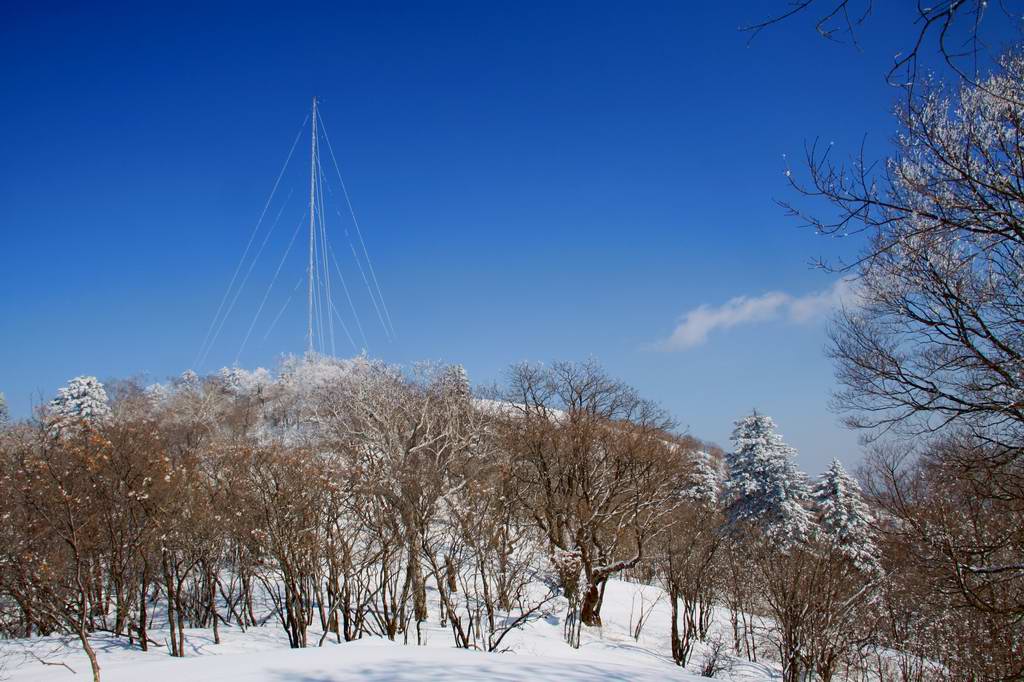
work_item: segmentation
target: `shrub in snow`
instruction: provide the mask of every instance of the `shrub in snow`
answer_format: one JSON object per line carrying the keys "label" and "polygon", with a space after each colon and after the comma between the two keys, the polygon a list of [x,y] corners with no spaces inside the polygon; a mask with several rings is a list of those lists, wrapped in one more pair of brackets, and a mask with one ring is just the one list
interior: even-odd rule
{"label": "shrub in snow", "polygon": [[859,483],[848,475],[838,460],[834,460],[814,489],[814,500],[823,539],[852,561],[857,568],[865,572],[876,572],[880,570],[878,559],[878,549],[874,542],[870,525],[871,519],[869,509],[862,499]]}
{"label": "shrub in snow", "polygon": [[700,673],[702,677],[713,678],[724,672],[731,672],[733,666],[733,662],[728,653],[728,645],[726,641],[720,634],[717,634],[706,642],[707,646],[700,668]]}
{"label": "shrub in snow", "polygon": [[49,403],[47,415],[52,433],[56,434],[73,424],[101,422],[109,418],[111,414],[107,396],[102,384],[95,377],[81,376],[73,379],[64,387],[58,390],[57,396]]}
{"label": "shrub in snow", "polygon": [[733,530],[751,526],[759,528],[768,539],[784,549],[795,543],[807,540],[813,529],[813,518],[806,506],[809,501],[810,493],[804,474],[797,470],[792,460],[796,453],[775,431],[775,425],[771,417],[754,413],[737,421],[731,439],[735,450],[727,455],[728,475],[723,488],[728,527]]}

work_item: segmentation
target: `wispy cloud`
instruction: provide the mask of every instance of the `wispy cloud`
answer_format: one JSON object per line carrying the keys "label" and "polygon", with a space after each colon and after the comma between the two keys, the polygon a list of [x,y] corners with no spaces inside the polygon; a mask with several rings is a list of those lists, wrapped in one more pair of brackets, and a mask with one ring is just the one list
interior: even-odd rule
{"label": "wispy cloud", "polygon": [[856,296],[854,280],[844,276],[826,290],[798,296],[776,291],[756,296],[738,296],[718,306],[703,304],[684,313],[670,337],[657,344],[658,349],[671,351],[684,350],[703,344],[712,332],[742,325],[778,320],[802,323],[817,319],[844,303],[850,304]]}

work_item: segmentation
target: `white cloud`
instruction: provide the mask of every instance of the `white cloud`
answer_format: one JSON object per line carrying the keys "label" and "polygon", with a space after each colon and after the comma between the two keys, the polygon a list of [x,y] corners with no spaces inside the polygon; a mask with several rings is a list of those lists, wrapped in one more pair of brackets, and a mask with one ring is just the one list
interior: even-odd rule
{"label": "white cloud", "polygon": [[784,292],[769,292],[756,297],[742,296],[736,297],[719,306],[703,304],[685,313],[669,338],[658,344],[658,348],[665,350],[684,350],[704,343],[712,332],[719,329],[727,329],[740,325],[783,319],[795,323],[802,323],[820,318],[844,303],[850,304],[856,297],[855,284],[851,277],[838,279],[829,289],[800,296],[793,296]]}

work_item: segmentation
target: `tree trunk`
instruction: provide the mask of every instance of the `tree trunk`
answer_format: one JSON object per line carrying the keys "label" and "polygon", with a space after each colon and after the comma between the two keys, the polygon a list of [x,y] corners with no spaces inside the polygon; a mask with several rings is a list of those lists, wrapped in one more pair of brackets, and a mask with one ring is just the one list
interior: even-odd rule
{"label": "tree trunk", "polygon": [[445,555],[445,563],[446,575],[448,586],[449,593],[458,593],[457,574],[454,562],[450,555]]}
{"label": "tree trunk", "polygon": [[80,627],[78,634],[84,650],[89,660],[94,682],[100,682],[100,667],[95,652],[90,643],[88,638],[88,634],[84,627]]}
{"label": "tree trunk", "polygon": [[678,632],[678,596],[675,584],[670,585],[671,625],[671,652],[673,660],[679,665],[685,665],[680,652]]}
{"label": "tree trunk", "polygon": [[162,558],[162,563],[167,601],[167,613],[168,627],[170,632],[171,654],[172,657],[179,657],[181,654],[178,649],[176,634],[176,618],[175,609],[176,601],[174,597],[174,583],[169,560],[165,552]]}
{"label": "tree trunk", "polygon": [[414,533],[409,544],[408,568],[414,608],[414,617],[417,623],[428,620],[425,582],[420,557],[422,553],[421,548],[421,542],[418,534]]}
{"label": "tree trunk", "polygon": [[216,574],[214,571],[210,571],[207,577],[208,582],[209,600],[209,607],[213,620],[212,625],[215,645],[221,643],[218,624],[218,614],[216,602],[217,600],[217,591]]}
{"label": "tree trunk", "polygon": [[147,604],[148,570],[148,564],[144,563],[140,591],[140,606],[138,631],[140,642],[141,651],[148,651],[147,626]]}
{"label": "tree trunk", "polygon": [[581,610],[581,620],[582,624],[593,627],[600,627],[602,624],[600,613],[601,603],[601,591],[599,585],[588,582],[585,588]]}

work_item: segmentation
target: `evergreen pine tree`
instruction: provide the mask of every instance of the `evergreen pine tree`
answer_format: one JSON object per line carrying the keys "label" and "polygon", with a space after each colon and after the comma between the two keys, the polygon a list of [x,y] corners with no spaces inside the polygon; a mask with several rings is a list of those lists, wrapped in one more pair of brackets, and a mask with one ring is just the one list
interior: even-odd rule
{"label": "evergreen pine tree", "polygon": [[201,380],[198,374],[193,370],[190,369],[183,372],[181,376],[174,380],[175,387],[183,390],[196,391],[201,387]]}
{"label": "evergreen pine tree", "polygon": [[58,390],[57,396],[50,401],[48,414],[51,430],[56,434],[68,424],[82,422],[98,422],[107,419],[111,414],[107,396],[102,384],[95,377],[81,376],[73,379],[64,387]]}
{"label": "evergreen pine tree", "polygon": [[867,572],[877,572],[880,568],[878,561],[878,549],[874,542],[870,525],[870,511],[862,499],[859,483],[848,475],[838,460],[834,460],[814,489],[814,500],[824,539],[852,561],[858,569]]}
{"label": "evergreen pine tree", "polygon": [[792,460],[796,453],[775,431],[773,419],[755,412],[737,422],[731,438],[735,448],[727,457],[729,472],[725,482],[724,491],[728,528],[733,529],[748,526],[760,528],[769,540],[784,548],[808,538],[813,528],[813,517],[805,505],[809,502],[810,494],[805,475],[797,470]]}
{"label": "evergreen pine tree", "polygon": [[463,365],[459,364],[450,365],[446,370],[444,379],[446,390],[461,398],[468,399],[471,395],[471,387],[467,373]]}
{"label": "evergreen pine tree", "polygon": [[721,485],[719,473],[709,454],[705,451],[699,450],[692,455],[691,470],[689,485],[686,491],[686,497],[702,505],[712,506],[718,501]]}

